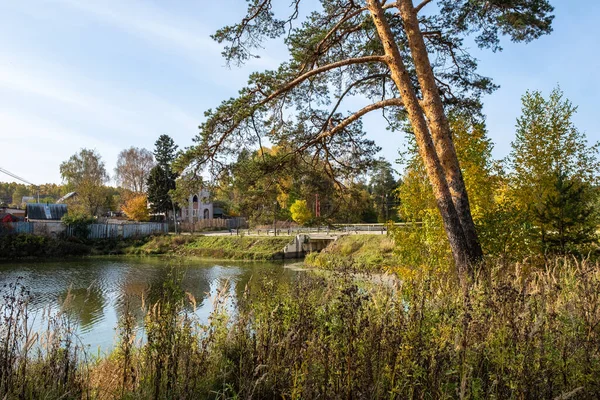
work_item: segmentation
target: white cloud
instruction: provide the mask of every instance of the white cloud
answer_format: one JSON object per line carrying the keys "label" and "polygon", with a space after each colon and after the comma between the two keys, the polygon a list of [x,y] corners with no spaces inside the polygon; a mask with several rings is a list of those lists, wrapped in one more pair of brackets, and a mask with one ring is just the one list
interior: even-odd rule
{"label": "white cloud", "polygon": [[156,94],[111,85],[106,82],[96,81],[80,75],[75,71],[65,69],[46,61],[34,60],[15,60],[0,54],[0,136],[2,144],[19,151],[3,156],[1,166],[10,170],[17,165],[24,166],[35,165],[35,168],[20,172],[24,177],[34,175],[31,180],[58,181],[58,165],[81,148],[96,148],[101,152],[110,173],[115,165],[118,152],[122,149],[131,146],[152,148],[155,139],[162,133],[172,134],[176,141],[189,140],[197,132],[198,118]]}
{"label": "white cloud", "polygon": [[94,80],[78,75],[76,71],[58,67],[46,61],[32,60],[28,62],[20,62],[0,56],[0,87],[17,92],[26,93],[53,103],[61,103],[74,118],[84,116],[90,121],[113,132],[121,132],[140,137],[146,136],[150,127],[155,126],[157,117],[173,123],[176,129],[182,127],[194,129],[198,122],[196,118],[177,107],[148,92],[131,90],[121,87],[111,87],[110,83]]}
{"label": "white cloud", "polygon": [[166,11],[153,7],[147,2],[142,3],[135,0],[121,1],[105,1],[101,2],[81,0],[54,0],[60,4],[73,8],[88,14],[102,21],[108,22],[119,29],[130,33],[167,49],[175,49],[196,60],[220,54],[220,47],[209,36],[211,32],[198,29],[198,25],[179,16],[175,17],[170,15]]}
{"label": "white cloud", "polygon": [[[67,159],[78,150],[83,147],[96,149],[103,154],[112,154],[119,150],[111,144],[80,132],[74,131],[53,121],[41,118],[36,115],[4,108],[0,112],[0,142],[4,150],[0,166],[36,184],[51,182],[60,182],[59,163]],[[1,176],[0,181],[11,180],[6,176]]]}
{"label": "white cloud", "polygon": [[[250,59],[243,68],[224,69],[226,62],[221,56],[222,46],[209,37],[217,29],[221,27],[221,23],[214,24],[214,19],[207,18],[213,11],[207,11],[202,15],[195,15],[193,19],[183,15],[173,15],[167,9],[154,7],[148,1],[142,2],[135,0],[121,1],[107,0],[102,2],[85,0],[51,0],[75,10],[85,13],[99,20],[108,23],[145,41],[154,47],[158,47],[167,52],[174,52],[192,62],[214,70],[221,70],[232,79],[243,84],[247,80],[248,72],[257,69],[269,69],[276,68],[286,57],[285,46],[277,42],[269,44],[278,47],[279,52],[267,51],[259,51],[261,57]],[[226,85],[229,80],[223,80]],[[229,22],[234,23],[236,18]]]}

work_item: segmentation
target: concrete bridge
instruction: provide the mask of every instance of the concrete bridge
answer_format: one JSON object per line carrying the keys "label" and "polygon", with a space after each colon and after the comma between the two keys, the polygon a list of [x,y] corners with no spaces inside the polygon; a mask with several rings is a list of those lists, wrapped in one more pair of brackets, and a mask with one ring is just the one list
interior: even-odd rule
{"label": "concrete bridge", "polygon": [[329,244],[338,239],[341,235],[337,234],[335,235],[331,235],[320,233],[308,233],[306,234],[300,234],[295,237],[294,240],[283,249],[284,258],[300,258],[311,252],[319,252],[329,245]]}

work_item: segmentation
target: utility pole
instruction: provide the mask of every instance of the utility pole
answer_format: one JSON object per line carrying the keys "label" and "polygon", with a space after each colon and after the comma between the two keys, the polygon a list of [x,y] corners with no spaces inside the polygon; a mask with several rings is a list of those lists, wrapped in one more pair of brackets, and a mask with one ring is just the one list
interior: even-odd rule
{"label": "utility pole", "polygon": [[388,199],[388,195],[386,192],[385,197],[385,210],[386,222],[388,221],[389,217],[389,206]]}
{"label": "utility pole", "polygon": [[273,213],[273,226],[274,236],[277,236],[277,229],[276,220],[277,222],[276,213],[277,201],[274,202]]}
{"label": "utility pole", "polygon": [[174,227],[174,231],[176,235],[178,234],[177,219],[177,217],[175,203],[171,198],[171,200],[173,212]]}

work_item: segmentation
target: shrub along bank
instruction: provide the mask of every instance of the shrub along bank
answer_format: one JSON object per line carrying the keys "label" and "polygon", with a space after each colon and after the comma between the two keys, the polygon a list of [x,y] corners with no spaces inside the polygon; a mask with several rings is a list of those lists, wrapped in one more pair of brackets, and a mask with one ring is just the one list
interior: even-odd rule
{"label": "shrub along bank", "polygon": [[224,259],[251,260],[268,260],[280,258],[283,247],[290,242],[290,237],[248,237],[226,236],[159,236],[136,239],[110,239],[88,240],[76,238],[55,238],[22,234],[20,235],[9,235],[0,237],[0,259],[37,258],[46,258],[76,256],[109,255],[167,255],[190,256]]}
{"label": "shrub along bank", "polygon": [[37,258],[52,258],[74,256],[109,255],[110,254],[126,254],[133,248],[139,247],[151,239],[150,238],[138,239],[119,239],[115,238],[111,239],[85,240],[76,237],[64,238],[57,238],[24,234],[12,235],[0,236],[0,259]]}
{"label": "shrub along bank", "polygon": [[394,253],[394,240],[386,235],[352,235],[342,236],[319,253],[309,253],[305,259],[305,265],[322,269],[333,270],[341,270],[348,269],[360,271],[368,271],[379,272],[390,270],[396,263]]}

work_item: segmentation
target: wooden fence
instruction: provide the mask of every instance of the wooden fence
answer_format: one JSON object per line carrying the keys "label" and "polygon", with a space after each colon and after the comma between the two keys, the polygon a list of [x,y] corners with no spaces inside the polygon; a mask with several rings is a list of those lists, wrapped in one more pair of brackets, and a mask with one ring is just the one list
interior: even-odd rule
{"label": "wooden fence", "polygon": [[34,227],[32,223],[26,222],[0,222],[0,236],[12,234],[33,234],[33,229]]}
{"label": "wooden fence", "polygon": [[124,238],[135,237],[142,237],[157,234],[168,234],[168,223],[141,223],[139,224],[125,224],[121,225],[123,228],[122,235]]}
{"label": "wooden fence", "polygon": [[247,228],[247,223],[245,218],[238,217],[238,218],[223,219],[219,218],[209,219],[205,219],[199,220],[193,223],[181,221],[180,225],[181,232],[196,232],[206,230],[225,230],[243,228]]}
{"label": "wooden fence", "polygon": [[[112,223],[100,224],[93,224],[89,225],[89,230],[88,239],[94,239],[142,237],[158,234],[168,234],[168,224],[160,222],[146,223],[116,224]],[[0,235],[23,234],[32,234],[42,236],[65,236],[70,237],[75,236],[74,229],[66,226],[58,221],[46,222],[37,222],[24,222],[0,223]]]}
{"label": "wooden fence", "polygon": [[[142,237],[158,234],[168,234],[168,224],[160,222],[151,222],[149,223],[115,224],[105,223],[107,224],[91,224],[89,227],[88,239],[101,239],[123,237],[121,238]],[[74,236],[72,227],[66,227],[66,236]]]}

